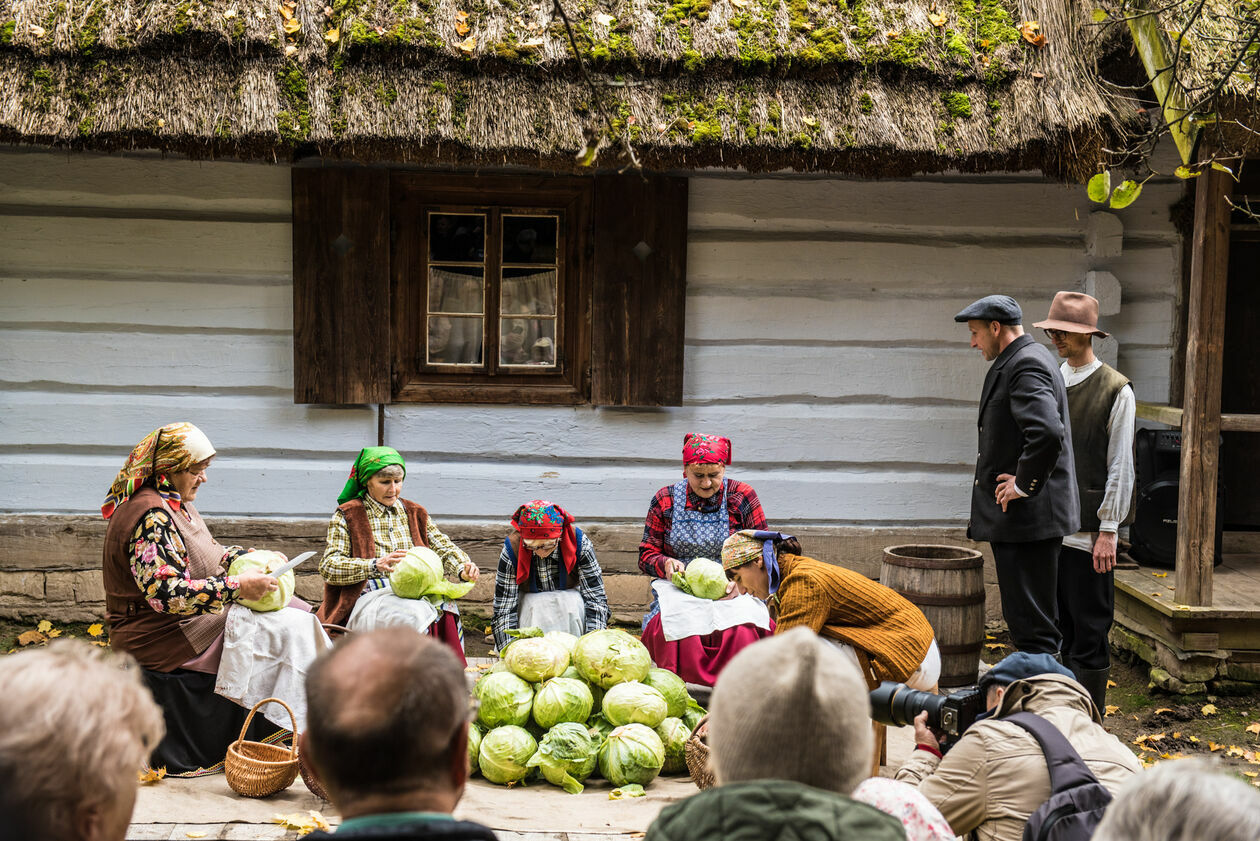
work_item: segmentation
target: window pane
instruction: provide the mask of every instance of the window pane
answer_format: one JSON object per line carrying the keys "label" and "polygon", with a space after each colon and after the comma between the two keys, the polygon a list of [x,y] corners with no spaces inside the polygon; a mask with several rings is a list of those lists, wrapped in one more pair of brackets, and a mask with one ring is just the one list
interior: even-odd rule
{"label": "window pane", "polygon": [[429,364],[482,365],[483,323],[481,318],[438,316],[430,315],[428,321],[427,360]]}
{"label": "window pane", "polygon": [[455,261],[478,262],[484,260],[485,246],[485,217],[479,214],[465,214],[429,213],[429,259],[436,261]]}
{"label": "window pane", "polygon": [[482,268],[464,267],[436,266],[430,268],[428,307],[429,313],[464,314],[482,314],[484,310],[484,276]]}
{"label": "window pane", "polygon": [[557,249],[557,216],[525,216],[504,214],[502,230],[503,240],[503,264],[536,264],[555,265]]}
{"label": "window pane", "polygon": [[523,314],[556,315],[556,293],[557,273],[555,269],[518,269],[504,269],[501,287],[501,305],[503,314]]}
{"label": "window pane", "polygon": [[525,365],[555,367],[555,320],[548,318],[506,318],[501,320],[501,338],[500,365]]}

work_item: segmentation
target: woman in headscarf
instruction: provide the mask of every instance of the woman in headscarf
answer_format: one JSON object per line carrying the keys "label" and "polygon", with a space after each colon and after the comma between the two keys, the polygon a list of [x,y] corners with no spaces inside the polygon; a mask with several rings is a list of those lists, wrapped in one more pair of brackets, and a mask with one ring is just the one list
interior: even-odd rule
{"label": "woman in headscarf", "polygon": [[327,530],[326,548],[318,569],[325,582],[324,599],[317,613],[323,622],[363,630],[390,624],[407,624],[448,644],[464,663],[463,634],[455,601],[448,599],[401,599],[391,593],[388,576],[411,548],[424,545],[435,552],[442,561],[445,572],[469,583],[479,580],[479,568],[434,524],[423,507],[400,496],[406,474],[405,459],[391,447],[371,447],[361,450],[352,467]]}
{"label": "woman in headscarf", "polygon": [[650,505],[639,550],[639,570],[661,581],[653,581],[653,603],[644,619],[642,638],[656,664],[679,675],[688,682],[712,687],[722,667],[745,646],[769,634],[774,627],[763,605],[736,597],[727,602],[710,602],[690,596],[668,583],[675,572],[684,571],[691,560],[698,558],[719,559],[724,539],[741,528],[765,529],[766,519],[756,492],[747,484],[725,477],[725,467],[731,463],[731,440],[714,434],[688,433],[683,444],[683,480],[658,490]]}
{"label": "woman in headscarf", "polygon": [[609,611],[600,567],[589,538],[575,526],[572,516],[559,506],[545,500],[534,500],[519,507],[512,518],[512,532],[505,538],[498,564],[492,625],[497,650],[502,651],[511,640],[506,631],[523,627],[537,627],[545,631],[564,631],[577,635],[607,627]]}
{"label": "woman in headscarf", "polygon": [[872,688],[884,680],[901,682],[920,690],[935,691],[940,669],[940,657],[932,628],[920,610],[895,591],[847,568],[802,556],[799,542],[792,536],[770,531],[742,530],[727,538],[720,554],[727,577],[742,591],[769,602],[776,624],[775,634],[803,625],[834,644],[859,665]]}

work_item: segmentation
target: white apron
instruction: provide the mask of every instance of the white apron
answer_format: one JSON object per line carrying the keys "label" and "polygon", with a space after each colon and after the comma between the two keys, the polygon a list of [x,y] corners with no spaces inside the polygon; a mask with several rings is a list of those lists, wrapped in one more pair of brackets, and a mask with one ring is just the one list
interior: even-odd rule
{"label": "white apron", "polygon": [[537,627],[544,631],[564,631],[579,637],[584,634],[585,604],[580,592],[574,589],[529,593],[523,593],[520,599],[518,623],[520,628]]}
{"label": "white apron", "polygon": [[394,595],[387,583],[384,587],[365,593],[357,600],[347,624],[351,631],[369,631],[376,628],[401,625],[411,627],[423,634],[440,618],[441,611],[425,598],[405,599]]}
{"label": "white apron", "polygon": [[666,641],[674,641],[693,636],[702,636],[741,625],[750,624],[770,631],[770,616],[765,604],[751,595],[746,594],[719,601],[701,598],[687,594],[668,581],[658,579],[652,582],[652,588],[657,602],[659,601],[662,630]]}
{"label": "white apron", "polygon": [[[908,677],[905,683],[909,688],[925,691],[932,691],[939,681],[941,663],[939,649],[935,640],[933,639],[923,661],[914,673]],[[825,637],[819,638],[837,648],[861,670],[861,665],[855,649],[850,645]]]}

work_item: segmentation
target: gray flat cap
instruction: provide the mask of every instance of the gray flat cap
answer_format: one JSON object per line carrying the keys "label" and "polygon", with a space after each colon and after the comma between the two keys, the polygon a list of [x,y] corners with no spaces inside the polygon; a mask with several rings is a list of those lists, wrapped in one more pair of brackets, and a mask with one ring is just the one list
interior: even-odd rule
{"label": "gray flat cap", "polygon": [[959,322],[965,322],[974,319],[986,321],[995,321],[1008,325],[1017,325],[1022,323],[1022,311],[1018,303],[1011,297],[1004,295],[990,295],[973,302],[956,315],[954,321]]}

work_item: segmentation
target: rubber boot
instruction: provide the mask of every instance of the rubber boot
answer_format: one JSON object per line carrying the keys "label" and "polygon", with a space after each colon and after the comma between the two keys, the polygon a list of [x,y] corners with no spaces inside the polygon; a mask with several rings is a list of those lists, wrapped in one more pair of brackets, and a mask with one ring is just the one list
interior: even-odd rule
{"label": "rubber boot", "polygon": [[1073,669],[1078,681],[1088,692],[1099,712],[1100,716],[1105,714],[1106,706],[1106,692],[1110,671],[1110,667],[1102,669]]}

